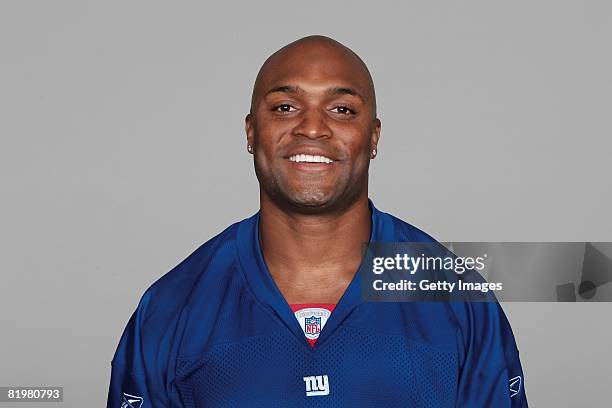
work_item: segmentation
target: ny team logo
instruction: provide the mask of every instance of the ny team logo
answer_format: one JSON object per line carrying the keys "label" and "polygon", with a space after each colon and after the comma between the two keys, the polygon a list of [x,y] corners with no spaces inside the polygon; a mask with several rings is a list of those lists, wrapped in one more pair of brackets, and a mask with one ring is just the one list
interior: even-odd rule
{"label": "ny team logo", "polygon": [[328,376],[326,375],[319,375],[313,376],[303,377],[303,381],[305,382],[306,396],[324,396],[329,395],[330,392]]}

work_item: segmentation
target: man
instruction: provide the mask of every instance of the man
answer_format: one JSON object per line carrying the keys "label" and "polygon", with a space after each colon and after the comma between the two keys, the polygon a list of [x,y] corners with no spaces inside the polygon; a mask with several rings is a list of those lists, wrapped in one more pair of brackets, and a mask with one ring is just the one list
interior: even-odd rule
{"label": "man", "polygon": [[368,163],[376,157],[381,125],[376,115],[375,89],[367,67],[355,53],[332,39],[312,35],[285,46],[266,60],[255,81],[250,112],[246,118],[247,149],[254,157],[254,166],[260,185],[260,212],[233,225],[206,243],[148,289],[126,327],[113,360],[108,407],[308,407],[312,406],[347,407],[525,407],[526,402],[518,353],[507,319],[497,303],[443,302],[366,302],[361,299],[359,267],[363,256],[363,242],[434,242],[430,236],[395,217],[377,210],[368,198]]}

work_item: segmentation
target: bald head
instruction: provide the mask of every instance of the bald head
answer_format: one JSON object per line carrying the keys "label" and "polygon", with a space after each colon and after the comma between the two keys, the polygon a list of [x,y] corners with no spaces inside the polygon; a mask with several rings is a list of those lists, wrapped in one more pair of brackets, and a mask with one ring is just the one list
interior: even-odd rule
{"label": "bald head", "polygon": [[[271,55],[262,66],[255,82],[250,113],[245,117],[248,150],[253,154],[255,169],[260,185],[261,207],[270,206],[300,213],[336,213],[347,209],[359,202],[367,206],[368,171],[370,160],[376,156],[381,124],[376,115],[375,93],[371,76],[363,61],[351,50],[334,40],[320,36],[311,36],[295,41]],[[306,157],[314,161],[305,163]]]}
{"label": "bald head", "polygon": [[367,66],[357,54],[339,42],[328,37],[316,35],[302,38],[287,45],[272,54],[264,63],[260,69],[256,78],[251,99],[251,113],[255,113],[255,108],[262,97],[275,88],[289,83],[293,75],[306,75],[315,80],[326,81],[340,76],[353,84],[354,91],[371,107],[372,115],[376,118],[376,101],[373,81]]}

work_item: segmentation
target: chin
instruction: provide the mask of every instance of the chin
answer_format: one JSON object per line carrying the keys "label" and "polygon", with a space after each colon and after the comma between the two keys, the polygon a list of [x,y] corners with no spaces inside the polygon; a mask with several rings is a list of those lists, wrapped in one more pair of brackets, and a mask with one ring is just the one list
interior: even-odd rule
{"label": "chin", "polygon": [[305,194],[297,194],[292,197],[291,201],[298,205],[306,206],[310,207],[323,206],[329,203],[330,199],[331,199],[330,195],[322,192],[309,192]]}
{"label": "chin", "polygon": [[286,200],[294,207],[307,211],[315,211],[319,209],[325,209],[333,206],[335,200],[333,194],[334,193],[322,191],[306,191],[296,192],[285,196]]}

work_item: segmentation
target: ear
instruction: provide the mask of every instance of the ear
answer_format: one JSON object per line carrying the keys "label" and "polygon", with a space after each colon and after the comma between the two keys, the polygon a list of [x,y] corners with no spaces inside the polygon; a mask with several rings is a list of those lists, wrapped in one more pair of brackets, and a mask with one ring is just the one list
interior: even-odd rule
{"label": "ear", "polygon": [[254,147],[254,119],[253,115],[250,113],[246,115],[245,120],[245,130],[247,138],[247,144]]}
{"label": "ear", "polygon": [[378,143],[380,138],[381,130],[381,122],[379,118],[375,118],[372,125],[372,131],[370,137],[370,141],[371,151],[374,150],[378,151]]}

